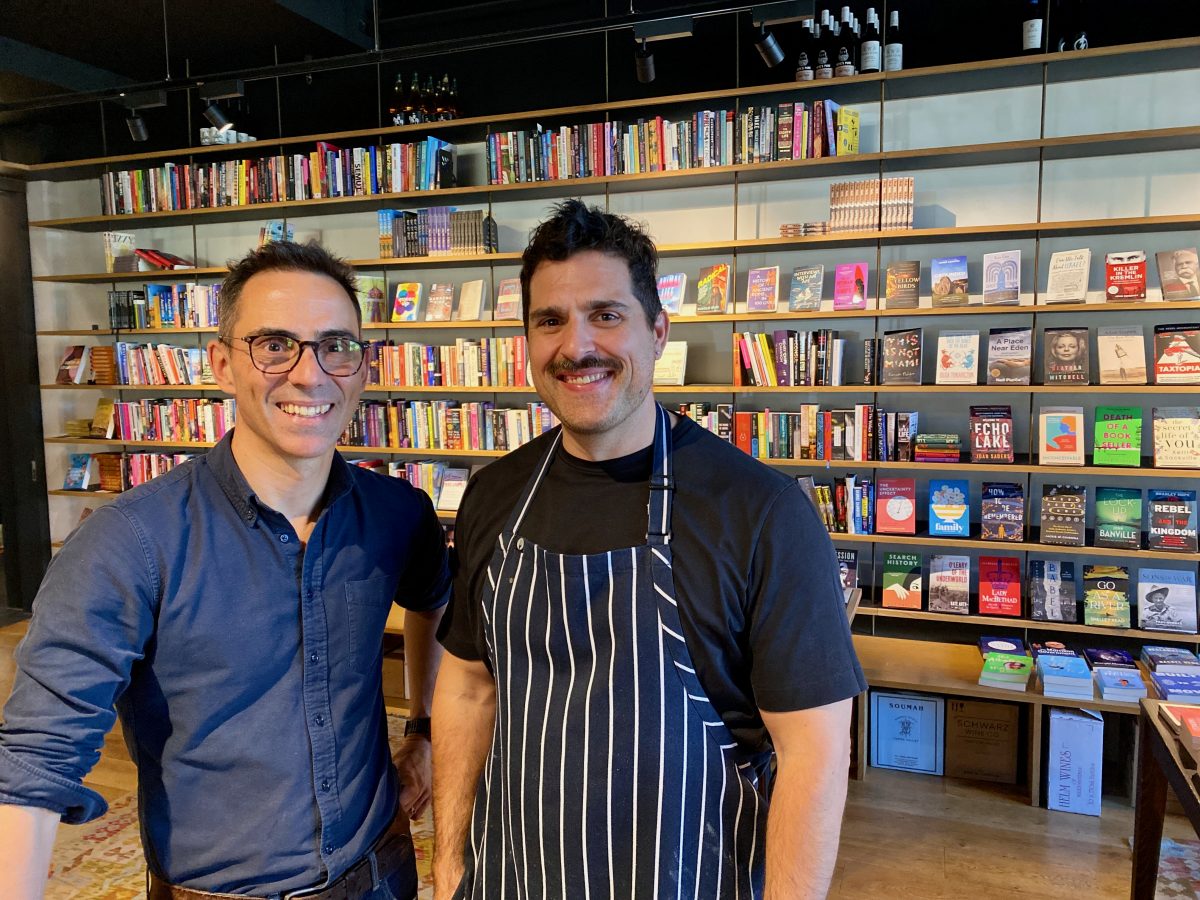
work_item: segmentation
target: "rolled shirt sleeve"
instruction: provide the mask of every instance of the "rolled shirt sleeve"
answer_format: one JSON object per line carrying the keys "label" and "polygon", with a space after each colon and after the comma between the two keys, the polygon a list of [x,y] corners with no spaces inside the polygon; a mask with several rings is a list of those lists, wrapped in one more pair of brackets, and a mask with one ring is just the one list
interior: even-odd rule
{"label": "rolled shirt sleeve", "polygon": [[82,823],[102,815],[108,807],[101,796],[81,784],[99,758],[101,746],[116,717],[114,704],[130,683],[131,674],[152,635],[158,586],[147,551],[149,539],[122,510],[107,506],[96,511],[76,530],[50,565],[36,597],[29,631],[16,650],[17,672],[0,728],[0,802],[45,808],[59,814],[66,823]]}

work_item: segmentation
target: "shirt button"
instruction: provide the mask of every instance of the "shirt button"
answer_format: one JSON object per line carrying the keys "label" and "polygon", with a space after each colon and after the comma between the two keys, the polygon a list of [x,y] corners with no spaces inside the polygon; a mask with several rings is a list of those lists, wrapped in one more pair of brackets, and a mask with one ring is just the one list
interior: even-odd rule
{"label": "shirt button", "polygon": [[286,534],[282,534],[278,537],[281,543],[287,543],[289,540],[289,536]]}
{"label": "shirt button", "polygon": [[519,550],[523,550],[524,545],[524,541],[522,537],[521,539],[518,539],[517,544],[517,549]]}
{"label": "shirt button", "polygon": [[320,715],[316,715],[314,718],[314,723],[318,726],[323,726],[325,722],[324,716]]}
{"label": "shirt button", "polygon": [[332,854],[336,848],[331,844],[326,844],[323,849],[325,854]]}
{"label": "shirt button", "polygon": [[320,784],[320,789],[324,792],[330,790],[330,783],[328,779],[323,779]]}
{"label": "shirt button", "polygon": [[319,662],[319,655],[316,653],[311,653],[309,659],[310,657],[310,662],[315,663]]}

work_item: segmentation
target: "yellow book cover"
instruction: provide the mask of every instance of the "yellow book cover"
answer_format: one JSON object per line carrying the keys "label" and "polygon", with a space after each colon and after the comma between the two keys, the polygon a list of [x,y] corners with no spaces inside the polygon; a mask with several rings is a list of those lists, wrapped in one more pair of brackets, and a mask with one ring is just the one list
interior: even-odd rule
{"label": "yellow book cover", "polygon": [[859,154],[860,115],[857,110],[841,107],[837,113],[837,156]]}

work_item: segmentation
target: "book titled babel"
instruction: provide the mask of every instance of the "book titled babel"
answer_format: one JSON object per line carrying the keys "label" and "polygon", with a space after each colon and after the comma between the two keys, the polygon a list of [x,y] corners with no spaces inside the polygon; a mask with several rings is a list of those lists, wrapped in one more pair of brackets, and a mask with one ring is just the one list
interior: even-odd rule
{"label": "book titled babel", "polygon": [[969,613],[970,557],[958,555],[933,555],[930,560],[930,570],[928,592],[928,611],[961,614],[965,615]]}
{"label": "book titled babel", "polygon": [[1152,489],[1148,490],[1147,502],[1148,512],[1147,540],[1149,549],[1173,552],[1197,553],[1197,494],[1196,490],[1172,489]]}
{"label": "book titled babel", "polygon": [[1196,571],[1142,567],[1138,573],[1137,602],[1140,629],[1191,634],[1197,633],[1197,606]]}
{"label": "book titled babel", "polygon": [[1154,360],[1155,384],[1200,384],[1200,323],[1156,325],[1154,329]]}
{"label": "book titled babel", "polygon": [[1074,562],[1061,560],[1031,560],[1028,564],[1029,592],[1031,607],[1031,616],[1034,620],[1077,623],[1077,594]]}
{"label": "book titled babel", "polygon": [[1152,411],[1154,462],[1155,468],[1191,468],[1200,466],[1200,407],[1154,407]]}
{"label": "book titled babel", "polygon": [[1020,561],[1019,557],[980,556],[978,561],[979,571],[979,615],[986,615],[1019,617],[1022,611],[1021,598],[1021,576]]}

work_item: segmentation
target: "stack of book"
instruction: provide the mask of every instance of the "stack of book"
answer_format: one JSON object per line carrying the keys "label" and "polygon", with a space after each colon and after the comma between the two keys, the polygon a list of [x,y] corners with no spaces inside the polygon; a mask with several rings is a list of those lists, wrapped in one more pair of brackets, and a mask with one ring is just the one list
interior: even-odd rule
{"label": "stack of book", "polygon": [[1150,672],[1157,674],[1168,675],[1200,676],[1200,659],[1191,651],[1184,648],[1154,645],[1143,645],[1140,658]]}
{"label": "stack of book", "polygon": [[785,223],[780,226],[780,236],[787,238],[829,234],[831,224],[827,221],[814,221],[816,222],[792,223]]}
{"label": "stack of book", "polygon": [[917,434],[914,450],[914,459],[918,462],[959,463],[961,454],[961,440],[958,434]]}
{"label": "stack of book", "polygon": [[1147,696],[1146,685],[1139,671],[1112,667],[1098,667],[1093,674],[1102,699],[1121,702],[1135,702]]}
{"label": "stack of book", "polygon": [[1089,700],[1094,696],[1091,672],[1086,661],[1075,652],[1064,647],[1052,647],[1041,645],[1035,649],[1035,665],[1043,695],[1050,697]]}
{"label": "stack of book", "polygon": [[983,664],[978,681],[980,685],[1025,692],[1033,667],[1033,660],[1025,654],[1023,643],[1017,638],[991,638],[985,637],[980,639],[980,650],[983,657]]}
{"label": "stack of book", "polygon": [[1177,739],[1183,761],[1189,768],[1196,768],[1200,755],[1200,706],[1181,704],[1164,704],[1159,707],[1160,718],[1171,728]]}

